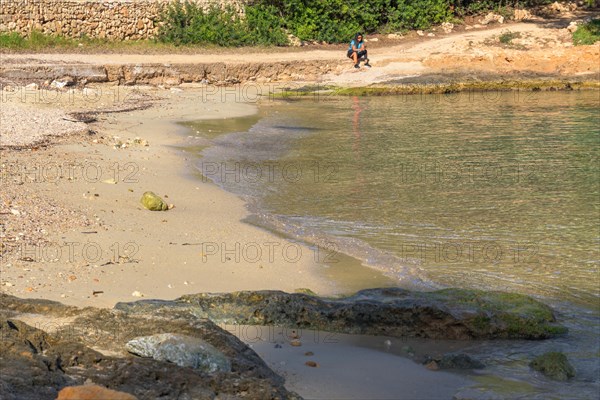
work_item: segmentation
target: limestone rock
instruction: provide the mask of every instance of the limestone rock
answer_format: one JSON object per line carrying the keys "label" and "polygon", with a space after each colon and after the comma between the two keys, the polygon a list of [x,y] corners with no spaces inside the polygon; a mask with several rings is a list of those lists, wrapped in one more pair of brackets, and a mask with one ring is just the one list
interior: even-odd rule
{"label": "limestone rock", "polygon": [[496,14],[492,12],[489,12],[481,21],[480,19],[480,24],[485,25],[487,25],[493,22],[496,22],[502,25],[504,21],[504,17],[498,14]]}
{"label": "limestone rock", "polygon": [[513,19],[516,21],[520,21],[529,20],[533,17],[531,13],[528,10],[524,9],[516,9],[514,10]]}
{"label": "limestone rock", "polygon": [[446,34],[451,33],[455,25],[449,22],[445,22],[441,24],[441,28]]}
{"label": "limestone rock", "polygon": [[158,361],[166,361],[171,362],[182,367],[190,367],[195,369],[199,369],[206,373],[225,372],[231,372],[231,363],[225,355],[214,347],[200,338],[177,334],[169,333],[163,333],[150,336],[138,337],[127,342],[126,347],[129,352],[144,357],[151,357]]}

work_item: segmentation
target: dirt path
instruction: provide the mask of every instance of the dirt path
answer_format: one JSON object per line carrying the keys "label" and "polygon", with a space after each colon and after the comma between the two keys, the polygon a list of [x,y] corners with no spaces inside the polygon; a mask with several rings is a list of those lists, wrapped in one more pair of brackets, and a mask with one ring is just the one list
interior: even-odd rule
{"label": "dirt path", "polygon": [[[16,75],[27,75],[26,70],[43,66],[60,66],[102,68],[108,69],[108,80],[128,84],[143,83],[172,85],[181,83],[202,81],[228,83],[251,81],[263,82],[282,81],[315,81],[352,86],[386,82],[426,74],[482,72],[496,74],[539,74],[555,76],[574,76],[600,73],[600,45],[573,47],[571,32],[566,28],[568,21],[559,22],[503,24],[465,30],[446,34],[438,32],[432,37],[411,34],[404,38],[392,39],[385,37],[371,38],[371,61],[375,68],[355,70],[345,57],[345,45],[333,46],[321,46],[317,49],[273,50],[266,49],[258,53],[248,52],[244,49],[220,50],[203,54],[2,54],[3,65],[0,69],[0,76],[15,77],[10,72],[19,68],[23,71]],[[513,37],[508,43],[501,43],[499,37],[509,31]],[[115,67],[129,66],[130,71],[114,72]],[[152,75],[144,79],[136,79],[136,75]],[[153,70],[147,73],[142,69],[153,65]],[[168,75],[169,79],[155,79]],[[214,72],[219,68],[226,71]]]}

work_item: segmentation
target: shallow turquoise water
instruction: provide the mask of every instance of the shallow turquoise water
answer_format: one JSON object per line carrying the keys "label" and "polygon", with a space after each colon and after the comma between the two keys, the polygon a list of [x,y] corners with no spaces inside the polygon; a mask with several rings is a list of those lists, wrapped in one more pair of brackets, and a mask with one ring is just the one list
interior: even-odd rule
{"label": "shallow turquoise water", "polygon": [[[204,177],[247,199],[257,224],[323,247],[323,261],[334,262],[340,252],[353,256],[393,278],[399,285],[426,288],[449,286],[504,290],[534,295],[553,305],[559,320],[571,330],[568,336],[540,342],[515,341],[475,343],[466,351],[486,363],[485,371],[468,376],[477,382],[463,394],[477,398],[538,399],[559,398],[582,399],[595,398],[600,389],[598,378],[600,371],[599,321],[600,255],[600,92],[469,93],[427,96],[315,98],[305,100],[272,102],[261,108],[260,119],[243,121],[234,131],[217,129],[212,121],[191,124],[208,145],[201,150],[197,167]],[[559,350],[565,352],[577,370],[577,378],[568,383],[555,383],[529,370],[528,363],[536,354]]]}

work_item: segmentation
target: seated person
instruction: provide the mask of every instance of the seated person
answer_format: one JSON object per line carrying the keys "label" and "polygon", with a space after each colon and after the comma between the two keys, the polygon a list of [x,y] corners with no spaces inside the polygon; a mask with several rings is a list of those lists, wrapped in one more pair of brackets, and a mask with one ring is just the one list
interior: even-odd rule
{"label": "seated person", "polygon": [[347,56],[353,60],[354,64],[354,68],[360,68],[360,61],[365,61],[364,67],[372,67],[369,63],[369,59],[367,57],[367,53],[366,44],[363,40],[363,36],[361,33],[357,33],[354,38],[350,43],[349,48],[347,52]]}

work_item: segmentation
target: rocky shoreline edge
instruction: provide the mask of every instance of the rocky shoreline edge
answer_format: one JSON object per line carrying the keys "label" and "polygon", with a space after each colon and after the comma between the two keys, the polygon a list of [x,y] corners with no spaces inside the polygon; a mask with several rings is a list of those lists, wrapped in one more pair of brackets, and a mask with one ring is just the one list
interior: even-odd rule
{"label": "rocky shoreline edge", "polygon": [[[295,399],[301,397],[284,388],[284,379],[271,370],[255,352],[231,333],[219,327],[219,323],[281,326],[291,328],[398,337],[469,340],[474,339],[545,339],[568,333],[558,321],[550,307],[528,296],[499,292],[458,289],[446,289],[433,292],[415,292],[397,288],[364,290],[345,298],[320,298],[309,294],[274,291],[248,291],[223,294],[200,293],[183,296],[173,301],[147,300],[118,304],[112,309],[78,308],[47,300],[23,299],[4,294],[0,295],[0,352],[2,359],[0,370],[0,393],[3,399],[54,399],[64,387],[93,384],[135,396],[124,398],[205,399],[242,397],[253,399]],[[294,346],[295,337],[290,337],[289,345]]]}

